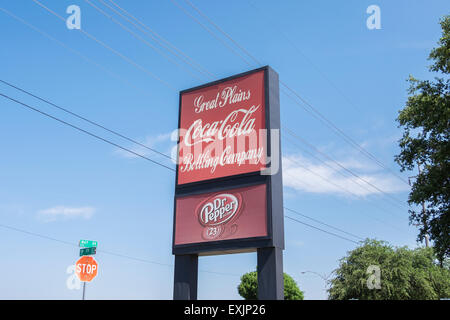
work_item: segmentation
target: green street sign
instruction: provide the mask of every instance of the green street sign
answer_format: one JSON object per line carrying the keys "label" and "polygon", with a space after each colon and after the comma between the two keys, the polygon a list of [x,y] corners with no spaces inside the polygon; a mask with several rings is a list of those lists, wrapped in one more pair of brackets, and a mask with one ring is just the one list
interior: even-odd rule
{"label": "green street sign", "polygon": [[96,253],[96,247],[91,247],[87,248],[84,248],[80,249],[80,256],[93,255],[97,254]]}
{"label": "green street sign", "polygon": [[85,240],[80,240],[79,245],[79,247],[89,248],[90,247],[96,247],[98,246],[98,242],[97,241]]}

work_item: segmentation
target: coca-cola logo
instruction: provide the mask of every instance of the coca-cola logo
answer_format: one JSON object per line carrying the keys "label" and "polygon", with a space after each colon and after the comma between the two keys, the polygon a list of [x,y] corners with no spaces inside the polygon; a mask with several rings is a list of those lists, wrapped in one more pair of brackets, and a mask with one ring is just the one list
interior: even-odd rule
{"label": "coca-cola logo", "polygon": [[[187,130],[184,135],[184,144],[187,146],[192,146],[198,143],[205,142],[209,143],[215,140],[216,138],[220,141],[225,139],[243,135],[249,135],[255,128],[255,118],[251,116],[259,109],[260,105],[254,105],[247,109],[243,108],[237,109],[231,112],[222,120],[203,124],[202,118],[195,120]],[[241,115],[241,118],[237,117]]]}
{"label": "coca-cola logo", "polygon": [[223,193],[211,197],[202,202],[197,208],[198,221],[204,228],[202,232],[202,237],[207,240],[212,240],[217,239],[220,237],[225,237],[234,233],[237,229],[237,225],[232,223],[238,216],[242,208],[242,202],[240,194],[233,194]]}

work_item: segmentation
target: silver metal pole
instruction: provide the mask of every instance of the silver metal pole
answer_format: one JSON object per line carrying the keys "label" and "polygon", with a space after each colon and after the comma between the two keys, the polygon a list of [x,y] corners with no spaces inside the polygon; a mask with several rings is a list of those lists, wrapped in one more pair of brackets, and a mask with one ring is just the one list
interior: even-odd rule
{"label": "silver metal pole", "polygon": [[[429,246],[429,238],[428,234],[425,234],[425,243],[427,249]],[[422,214],[424,217],[426,210],[425,203],[426,202],[422,201]],[[421,174],[421,170],[419,162],[418,165],[418,171],[419,175]],[[423,224],[425,229],[427,227],[426,225],[425,218]]]}
{"label": "silver metal pole", "polygon": [[85,294],[86,282],[83,282],[83,291],[82,300],[85,300]]}

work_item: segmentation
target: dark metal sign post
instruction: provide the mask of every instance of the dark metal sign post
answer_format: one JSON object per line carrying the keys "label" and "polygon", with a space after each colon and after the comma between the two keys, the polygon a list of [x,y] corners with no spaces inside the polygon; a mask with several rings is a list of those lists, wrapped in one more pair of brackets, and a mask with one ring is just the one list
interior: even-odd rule
{"label": "dark metal sign post", "polygon": [[[257,252],[258,294],[258,300],[284,300],[283,262],[284,236],[283,194],[282,183],[280,125],[279,81],[277,73],[267,66],[180,92],[180,115],[182,106],[182,95],[202,88],[215,86],[225,82],[259,72],[264,72],[264,81],[265,127],[267,131],[267,140],[266,151],[270,161],[265,167],[269,169],[276,166],[274,174],[262,175],[260,171],[241,174],[198,182],[183,184],[178,184],[178,163],[177,167],[174,208],[174,230],[172,251],[175,256],[173,299],[178,300],[197,300],[198,272],[198,260],[200,256],[235,253],[252,252]],[[265,200],[267,231],[265,236],[234,239],[216,240],[204,242],[181,244],[176,244],[175,238],[177,213],[177,199],[185,197],[201,195],[206,193],[225,192],[233,188],[242,188],[265,185]],[[264,198],[257,201],[264,201]]]}

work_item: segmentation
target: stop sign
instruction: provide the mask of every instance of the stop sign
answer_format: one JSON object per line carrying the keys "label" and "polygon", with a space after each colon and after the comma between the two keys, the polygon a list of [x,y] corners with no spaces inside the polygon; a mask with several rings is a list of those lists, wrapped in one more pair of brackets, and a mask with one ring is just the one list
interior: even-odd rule
{"label": "stop sign", "polygon": [[79,279],[83,282],[89,282],[93,280],[93,278],[97,275],[98,269],[98,265],[94,258],[90,256],[82,256],[76,263],[75,268],[75,272]]}

